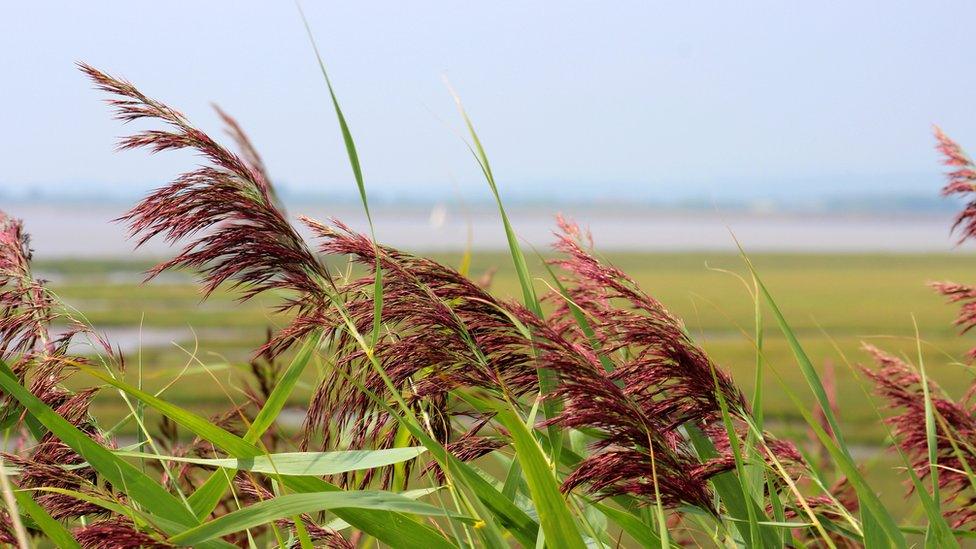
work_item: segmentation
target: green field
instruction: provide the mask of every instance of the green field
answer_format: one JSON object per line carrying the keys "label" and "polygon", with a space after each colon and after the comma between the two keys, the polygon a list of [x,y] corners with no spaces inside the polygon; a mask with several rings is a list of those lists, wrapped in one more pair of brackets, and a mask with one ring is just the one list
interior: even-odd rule
{"label": "green field", "polygon": [[[956,309],[926,287],[926,281],[947,279],[962,282],[976,280],[976,255],[761,255],[751,257],[815,364],[823,367],[829,360],[834,366],[839,416],[849,442],[863,453],[865,468],[896,514],[904,514],[901,482],[890,471],[899,464],[893,453],[880,451],[885,435],[870,388],[853,369],[870,361],[860,346],[865,341],[914,359],[918,356],[913,317],[918,326],[927,371],[954,397],[963,394],[973,377],[961,358],[976,339],[958,335],[952,324]],[[139,282],[148,262],[59,261],[38,263],[36,268],[67,303],[84,313],[92,324],[118,341],[127,354],[127,378],[136,383],[141,365],[143,386],[157,391],[165,386],[167,400],[206,415],[227,410],[229,400],[241,400],[239,370],[246,369],[250,350],[262,343],[268,328],[283,325],[287,319],[270,313],[274,295],[239,304],[232,293],[220,291],[204,302],[189,276],[172,276],[143,285]],[[738,256],[716,253],[651,254],[610,253],[605,257],[635,278],[642,287],[680,316],[717,363],[730,370],[743,390],[752,395],[755,374],[754,301],[740,277],[747,271]],[[772,318],[766,315],[764,357],[772,372],[766,375],[764,408],[771,431],[805,444],[810,437],[788,392],[795,393],[809,407],[813,400],[793,357]],[[497,267],[491,288],[498,296],[515,298],[521,290],[504,254],[479,253],[472,259],[472,277]],[[129,412],[116,392],[102,391],[94,408],[103,427],[112,426]],[[311,388],[309,384],[295,392],[292,399],[296,426]],[[461,254],[440,254],[436,259],[457,265]],[[536,284],[543,291],[547,282],[540,276]],[[88,382],[82,375],[74,377],[75,384]],[[140,324],[144,343],[139,345]],[[132,432],[131,423],[121,432]]]}
{"label": "green field", "polygon": [[[754,255],[753,261],[816,365],[834,364],[839,412],[847,439],[863,451],[877,487],[891,496],[888,504],[898,508],[901,474],[891,474],[896,463],[891,453],[877,451],[886,436],[870,388],[853,369],[869,360],[860,347],[863,340],[914,359],[918,356],[913,318],[917,322],[926,368],[952,395],[959,396],[968,388],[972,375],[960,359],[976,339],[958,335],[951,324],[956,310],[925,286],[926,281],[947,279],[962,282],[976,280],[976,255]],[[282,326],[287,319],[270,313],[274,295],[241,304],[229,292],[219,292],[204,302],[189,276],[174,276],[142,285],[140,273],[149,263],[78,261],[39,262],[35,270],[52,279],[52,287],[68,303],[83,313],[93,325],[119,340],[127,355],[127,377],[136,382],[141,367],[143,385],[156,391],[171,383],[164,394],[168,400],[207,415],[228,409],[228,400],[240,400],[238,370],[246,367],[249,351],[262,342],[268,327]],[[741,278],[746,269],[738,256],[716,253],[657,254],[611,253],[605,257],[635,278],[643,288],[680,316],[717,363],[730,370],[747,395],[753,392],[756,357],[754,334],[754,302]],[[771,317],[766,317],[764,358],[769,366],[765,387],[767,421],[775,433],[805,443],[809,436],[784,386],[809,405],[813,401],[791,353]],[[520,291],[505,254],[477,253],[472,261],[472,277],[497,266],[491,289],[499,296],[516,297]],[[97,401],[96,412],[103,426],[112,425],[128,412],[116,393],[104,391]],[[308,396],[308,386],[292,395],[297,419]],[[440,254],[436,259],[457,265],[461,254]],[[540,277],[536,284],[543,291],[547,282]]]}
{"label": "green field", "polygon": [[[841,415],[852,439],[873,444],[883,439],[876,412],[850,368],[868,359],[860,349],[862,340],[914,358],[917,354],[913,318],[917,321],[927,368],[951,394],[961,394],[969,384],[970,374],[959,358],[976,340],[958,336],[951,323],[956,310],[924,285],[926,281],[945,279],[964,282],[976,278],[976,256],[952,255],[755,255],[753,261],[816,365],[834,362]],[[190,277],[172,277],[142,285],[140,273],[149,263],[79,261],[39,262],[37,271],[52,279],[52,287],[66,302],[83,313],[92,324],[109,335],[120,334],[130,367],[141,362],[148,384],[169,382],[180,367],[189,362],[245,364],[250,350],[261,342],[268,328],[282,325],[287,319],[270,313],[273,295],[240,305],[231,293],[219,292],[203,302]],[[606,258],[632,275],[647,292],[661,300],[681,318],[718,363],[730,370],[745,391],[752,393],[755,360],[753,300],[740,277],[746,273],[739,257],[717,253],[659,254],[608,254]],[[766,319],[764,358],[778,375],[766,375],[767,413],[771,419],[789,420],[798,417],[781,383],[807,400],[808,392],[790,352],[771,318]],[[189,375],[167,390],[169,399],[202,411],[223,408],[227,396]],[[472,277],[497,266],[491,290],[501,297],[516,297],[517,283],[502,254],[478,253],[473,259]],[[460,256],[442,253],[437,259],[456,265]],[[115,396],[103,399],[103,407],[118,405]],[[545,279],[537,279],[540,290],[545,290]],[[140,324],[145,344],[139,345]],[[188,350],[197,349],[193,361]],[[173,338],[185,351],[169,342]]]}

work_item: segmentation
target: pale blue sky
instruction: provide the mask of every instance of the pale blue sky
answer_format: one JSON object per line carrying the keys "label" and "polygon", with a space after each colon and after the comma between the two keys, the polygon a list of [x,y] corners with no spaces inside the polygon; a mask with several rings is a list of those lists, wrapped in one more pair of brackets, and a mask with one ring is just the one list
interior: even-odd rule
{"label": "pale blue sky", "polygon": [[[940,182],[929,126],[935,122],[976,150],[976,105],[972,31],[976,2],[954,2],[660,2],[309,2],[304,5],[359,146],[370,189],[406,191],[449,187],[454,180],[463,189],[481,188],[477,167],[457,137],[458,119],[441,77],[446,74],[462,96],[484,140],[500,183],[508,189],[602,189],[619,183],[666,197],[686,193],[709,195],[808,193],[819,187],[850,192],[927,192]],[[277,179],[294,188],[332,190],[353,185],[323,84],[293,2],[176,1],[172,2],[10,2],[0,8],[0,142],[3,185],[75,188],[93,181],[131,190],[161,183],[193,162],[187,156],[113,152],[113,138],[124,133],[72,64],[80,59],[133,81],[146,92],[182,110],[207,130],[219,130],[208,102],[217,101],[248,129]]]}

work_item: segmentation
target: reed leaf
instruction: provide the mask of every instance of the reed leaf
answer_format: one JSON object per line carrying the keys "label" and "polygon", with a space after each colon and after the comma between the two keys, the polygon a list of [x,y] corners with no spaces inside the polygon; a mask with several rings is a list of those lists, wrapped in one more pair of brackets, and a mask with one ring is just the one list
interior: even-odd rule
{"label": "reed leaf", "polygon": [[765,302],[772,312],[793,353],[808,384],[831,429],[833,437],[824,430],[794,398],[795,405],[800,411],[809,425],[855,488],[862,506],[862,513],[871,513],[888,537],[890,542],[900,548],[907,547],[906,542],[894,519],[875,494],[857,468],[846,445],[840,428],[834,415],[821,379],[801,344],[753,265],[740,245],[740,254],[750,271]]}
{"label": "reed leaf", "polygon": [[23,491],[15,491],[14,494],[19,508],[27,513],[49,540],[62,549],[79,549],[81,547],[61,522],[56,520],[42,507],[34,500],[30,493]]}
{"label": "reed leaf", "polygon": [[297,476],[323,476],[387,466],[416,458],[426,452],[425,447],[403,447],[380,450],[352,450],[328,452],[300,452],[271,454],[247,458],[208,459],[161,455],[138,452],[115,452],[118,456],[188,463],[209,467],[248,471],[272,475]]}
{"label": "reed leaf", "polygon": [[303,513],[309,513],[342,508],[384,510],[418,515],[447,517],[456,520],[475,522],[469,517],[444,511],[443,509],[390,492],[368,491],[341,491],[284,495],[253,504],[237,511],[232,512],[173,536],[168,541],[173,544],[191,546],[223,536]]}
{"label": "reed leaf", "polygon": [[507,409],[498,409],[496,418],[509,432],[516,450],[516,457],[521,465],[525,480],[535,505],[546,541],[554,547],[583,549],[585,545],[573,518],[566,498],[560,493],[558,484],[537,440],[514,411]]}

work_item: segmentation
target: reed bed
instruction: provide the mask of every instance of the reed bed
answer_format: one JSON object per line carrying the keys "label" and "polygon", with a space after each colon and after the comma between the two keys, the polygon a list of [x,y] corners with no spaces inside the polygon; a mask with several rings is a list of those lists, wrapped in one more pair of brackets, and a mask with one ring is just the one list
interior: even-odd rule
{"label": "reed bed", "polygon": [[[80,69],[108,99],[117,119],[150,126],[120,140],[119,149],[194,150],[202,163],[144,198],[121,219],[138,245],[159,237],[175,245],[176,255],[147,271],[147,280],[172,269],[195,274],[203,297],[228,288],[244,302],[263,295],[290,319],[253,352],[245,383],[229,384],[200,360],[192,366],[209,372],[208,382],[233,405],[209,418],[167,401],[165,392],[143,390],[142,370],[33,274],[28,232],[17,219],[0,213],[0,424],[5,442],[0,465],[0,542],[16,546],[103,547],[548,547],[553,548],[710,546],[777,547],[954,547],[976,536],[976,384],[960,399],[951,399],[932,379],[921,355],[899,356],[868,345],[856,380],[890,406],[876,414],[888,426],[890,450],[903,464],[889,473],[904,478],[906,496],[918,509],[909,522],[896,520],[863,472],[841,429],[831,370],[816,367],[744,251],[745,284],[754,302],[755,389],[749,395],[695,340],[682,321],[625,273],[599,256],[592,235],[568,219],[556,218],[552,260],[533,273],[508,216],[484,148],[459,101],[470,149],[497,201],[522,299],[500,300],[463,266],[459,269],[376,242],[356,146],[324,67],[323,73],[370,226],[369,234],[357,233],[338,220],[301,219],[316,238],[304,241],[283,210],[263,161],[236,120],[219,110],[237,153],[196,128],[184,115],[121,79],[82,64]],[[763,377],[778,374],[764,362],[764,324],[778,325],[817,406],[811,410],[783,383],[815,441],[792,441],[766,428]],[[960,147],[937,128],[935,139],[950,171],[943,193],[968,198],[955,226],[961,241],[976,237],[976,168]],[[976,286],[936,281],[931,287],[959,308],[958,327],[964,333],[976,325]],[[111,394],[128,410],[123,420],[107,426],[89,411],[93,396]],[[302,426],[292,430],[279,421],[289,402],[304,401]],[[77,341],[88,342],[90,352],[75,353]]]}

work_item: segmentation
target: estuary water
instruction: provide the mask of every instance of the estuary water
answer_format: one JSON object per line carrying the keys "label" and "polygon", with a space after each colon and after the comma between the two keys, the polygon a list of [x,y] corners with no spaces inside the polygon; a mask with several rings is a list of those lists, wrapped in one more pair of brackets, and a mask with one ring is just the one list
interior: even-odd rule
{"label": "estuary water", "polygon": [[[552,241],[556,214],[561,212],[591,230],[597,247],[603,250],[652,251],[735,251],[733,233],[748,251],[811,252],[965,252],[950,234],[952,212],[872,214],[772,213],[668,210],[636,207],[522,206],[509,208],[510,219],[523,242],[544,250]],[[135,251],[123,224],[111,222],[126,210],[125,204],[37,204],[20,202],[0,207],[25,221],[37,259],[77,257],[115,258],[161,256],[172,252],[160,238]],[[470,240],[474,249],[485,250],[503,249],[508,245],[496,210],[486,206],[465,209],[448,205],[398,207],[383,204],[372,211],[380,242],[416,251],[462,250]],[[324,221],[336,217],[359,231],[367,228],[360,208],[345,204],[332,207],[327,205],[291,206],[290,215],[303,214]]]}

